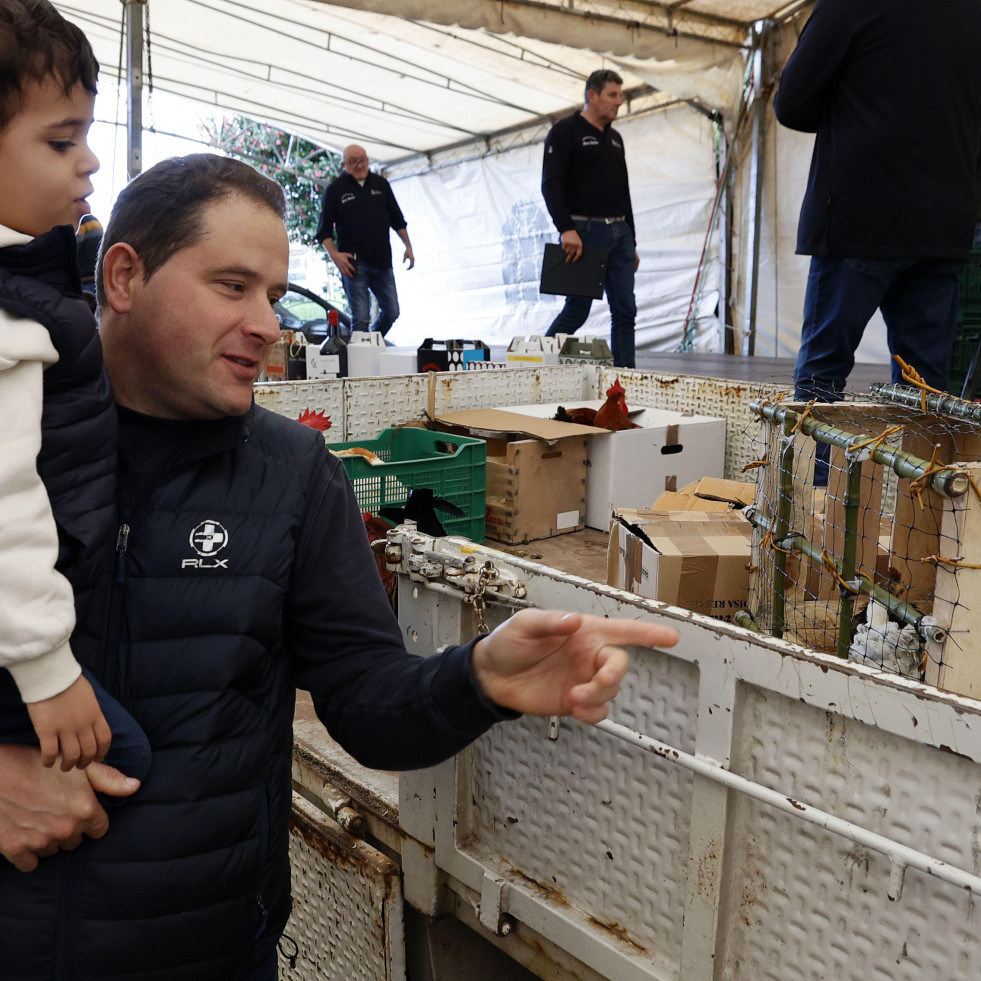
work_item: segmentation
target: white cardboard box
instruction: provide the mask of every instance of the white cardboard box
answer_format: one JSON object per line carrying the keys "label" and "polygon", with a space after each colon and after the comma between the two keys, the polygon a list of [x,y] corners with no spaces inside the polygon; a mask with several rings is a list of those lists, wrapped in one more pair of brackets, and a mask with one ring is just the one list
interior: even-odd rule
{"label": "white cardboard box", "polygon": [[526,339],[522,336],[513,337],[507,350],[506,359],[510,367],[534,367],[546,365],[558,365],[560,346],[558,337],[548,337],[541,335],[532,335]]}
{"label": "white cardboard box", "polygon": [[[598,429],[587,440],[586,526],[608,532],[613,511],[618,508],[646,508],[665,490],[676,490],[703,477],[722,477],[724,472],[725,444],[725,419],[649,408],[630,409],[629,418],[643,428],[613,433]],[[559,403],[501,407],[506,411],[548,418],[554,417]],[[583,407],[600,408],[605,399],[562,402],[564,408]]]}
{"label": "white cardboard box", "polygon": [[390,347],[386,346],[378,351],[378,375],[383,376],[416,374],[418,370],[418,347]]}
{"label": "white cardboard box", "polygon": [[348,377],[371,377],[379,375],[379,353],[387,348],[383,336],[377,331],[353,331],[347,343]]}

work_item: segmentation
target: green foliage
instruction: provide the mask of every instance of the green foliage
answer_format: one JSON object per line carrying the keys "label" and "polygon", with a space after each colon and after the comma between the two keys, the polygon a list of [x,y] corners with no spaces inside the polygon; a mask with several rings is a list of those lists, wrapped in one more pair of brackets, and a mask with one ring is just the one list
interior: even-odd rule
{"label": "green foliage", "polygon": [[244,117],[229,117],[204,123],[204,140],[212,147],[251,164],[263,173],[279,182],[284,189],[290,207],[286,224],[291,241],[306,244],[314,244],[322,196],[327,184],[340,172],[341,154],[296,136]]}

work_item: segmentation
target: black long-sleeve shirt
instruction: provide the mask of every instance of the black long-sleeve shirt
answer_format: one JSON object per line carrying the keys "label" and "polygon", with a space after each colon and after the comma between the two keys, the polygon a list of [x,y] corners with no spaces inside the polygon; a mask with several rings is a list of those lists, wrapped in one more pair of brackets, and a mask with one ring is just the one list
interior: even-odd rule
{"label": "black long-sleeve shirt", "polygon": [[560,233],[575,227],[571,216],[606,217],[624,216],[633,231],[634,226],[623,140],[619,133],[610,125],[602,131],[589,123],[579,111],[555,123],[545,140],[542,179],[542,193],[556,228]]}
{"label": "black long-sleeve shirt", "polygon": [[981,9],[977,0],[946,0],[940,5],[925,4],[918,0],[818,0],[785,69],[773,104],[778,120],[789,128],[817,134],[799,223],[797,253],[849,257],[912,257],[965,258],[970,248],[977,215],[976,190],[981,133]]}
{"label": "black long-sleeve shirt", "polygon": [[350,174],[344,172],[330,183],[325,191],[316,238],[321,243],[336,236],[338,250],[357,254],[358,258],[381,269],[393,267],[389,230],[402,231],[407,225],[388,181],[379,175],[370,172],[362,187]]}

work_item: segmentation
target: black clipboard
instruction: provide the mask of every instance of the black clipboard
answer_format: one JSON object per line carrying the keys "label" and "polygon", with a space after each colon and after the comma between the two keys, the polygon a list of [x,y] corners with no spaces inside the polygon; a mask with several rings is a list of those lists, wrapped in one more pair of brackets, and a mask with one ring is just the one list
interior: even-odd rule
{"label": "black clipboard", "polygon": [[584,245],[582,255],[577,262],[566,262],[566,254],[559,244],[547,243],[544,249],[540,286],[540,293],[582,297],[599,300],[603,295],[608,254],[609,250]]}

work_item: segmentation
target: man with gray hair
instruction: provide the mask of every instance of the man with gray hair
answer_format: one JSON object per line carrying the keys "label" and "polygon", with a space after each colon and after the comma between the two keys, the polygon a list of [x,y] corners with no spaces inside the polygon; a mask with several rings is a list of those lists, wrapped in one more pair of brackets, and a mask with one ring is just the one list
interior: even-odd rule
{"label": "man with gray hair", "polygon": [[405,245],[404,260],[410,270],[414,265],[414,255],[406,227],[406,222],[389,183],[384,177],[370,172],[367,152],[360,145],[350,145],[343,150],[342,173],[329,184],[324,195],[316,238],[324,247],[342,275],[342,284],[349,302],[352,330],[365,331],[369,329],[370,301],[369,290],[378,302],[378,314],[371,328],[384,336],[400,315],[400,311],[392,263],[389,229],[394,229]]}

